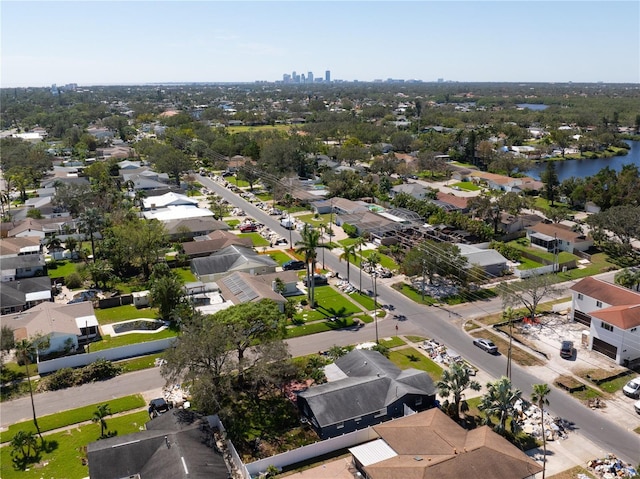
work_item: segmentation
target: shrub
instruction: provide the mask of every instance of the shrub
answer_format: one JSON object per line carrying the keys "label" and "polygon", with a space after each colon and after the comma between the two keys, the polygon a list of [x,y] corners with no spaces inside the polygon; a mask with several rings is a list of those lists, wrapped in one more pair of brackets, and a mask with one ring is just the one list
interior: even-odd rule
{"label": "shrub", "polygon": [[77,380],[77,372],[70,368],[62,368],[47,377],[46,384],[46,389],[52,391],[63,389],[74,386]]}
{"label": "shrub", "polygon": [[358,233],[356,227],[347,223],[343,223],[342,227],[344,232],[350,237],[353,238],[358,237]]}
{"label": "shrub", "polygon": [[79,273],[78,272],[74,272],[72,273],[71,273],[65,277],[65,284],[69,289],[73,289],[78,288],[82,286],[82,279]]}
{"label": "shrub", "polygon": [[105,380],[110,379],[118,375],[122,372],[122,368],[120,366],[116,365],[110,361],[103,359],[99,359],[81,369],[81,377],[82,383]]}

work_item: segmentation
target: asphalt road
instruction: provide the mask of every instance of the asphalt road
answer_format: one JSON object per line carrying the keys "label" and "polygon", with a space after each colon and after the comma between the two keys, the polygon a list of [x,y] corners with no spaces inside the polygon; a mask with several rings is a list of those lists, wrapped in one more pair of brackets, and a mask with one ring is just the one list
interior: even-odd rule
{"label": "asphalt road", "polygon": [[[288,340],[291,354],[297,356],[329,349],[332,345],[345,345],[375,340],[377,332],[379,338],[394,336],[397,323],[402,334],[413,334],[433,338],[451,348],[495,378],[503,376],[506,371],[506,359],[503,355],[492,356],[473,346],[470,338],[459,326],[459,316],[468,317],[502,311],[500,299],[458,306],[447,309],[419,305],[388,286],[379,283],[377,288],[379,300],[385,304],[394,304],[397,312],[406,316],[407,320],[398,323],[391,319],[383,319],[357,330],[333,331]],[[565,393],[550,385],[552,391],[549,397],[549,412],[575,424],[575,430],[602,448],[603,453],[612,452],[624,460],[636,464],[640,461],[640,436],[625,430],[585,406]],[[71,389],[35,395],[35,402],[38,415],[44,415],[99,402],[126,395],[162,387],[164,383],[157,368],[124,375],[102,383],[95,383]],[[277,220],[207,177],[199,177],[198,182],[244,210],[247,214],[288,239],[290,233],[280,226]],[[5,426],[30,417],[31,413],[29,397],[1,404],[0,425]],[[512,364],[512,383],[523,392],[524,397],[529,396],[533,384],[544,382],[516,364]],[[334,254],[325,252],[325,262],[329,269],[339,272],[341,277],[346,277],[346,262],[340,262]],[[363,288],[371,289],[371,278],[363,272]],[[358,269],[352,265],[351,277],[357,286]],[[294,244],[301,238],[297,232],[291,232]]]}

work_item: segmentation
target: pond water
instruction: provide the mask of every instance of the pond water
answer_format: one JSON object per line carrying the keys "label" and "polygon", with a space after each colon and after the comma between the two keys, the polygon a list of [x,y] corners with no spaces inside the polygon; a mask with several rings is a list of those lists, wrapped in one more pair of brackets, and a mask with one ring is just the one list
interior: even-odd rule
{"label": "pond water", "polygon": [[159,320],[148,320],[142,319],[140,320],[128,321],[120,323],[116,323],[112,325],[113,331],[117,334],[125,333],[135,331],[154,331],[159,329],[164,326],[164,322]]}
{"label": "pond water", "polygon": [[516,105],[520,108],[527,108],[534,111],[541,111],[546,109],[550,106],[543,104],[535,104],[525,103],[521,103]]}

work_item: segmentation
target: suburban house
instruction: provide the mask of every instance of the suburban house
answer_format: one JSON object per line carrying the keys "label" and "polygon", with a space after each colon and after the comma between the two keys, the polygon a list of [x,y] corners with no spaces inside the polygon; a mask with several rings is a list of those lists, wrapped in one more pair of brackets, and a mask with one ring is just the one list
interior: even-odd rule
{"label": "suburban house", "polygon": [[40,276],[42,277],[25,278],[15,281],[3,282],[0,288],[0,314],[10,314],[26,310],[42,302],[48,301],[52,301],[52,288],[51,279],[47,276]]}
{"label": "suburban house", "polygon": [[235,234],[222,230],[217,230],[206,235],[194,238],[195,241],[183,242],[181,246],[184,254],[188,255],[190,259],[207,256],[231,245],[239,245],[248,247],[252,247],[253,243],[250,237],[241,237]]}
{"label": "suburban house", "polygon": [[542,466],[504,438],[496,433],[487,425],[468,430],[464,429],[438,408],[431,409],[373,426],[375,432],[380,438],[349,449],[355,466],[361,476],[368,479],[425,478],[452,479],[486,477],[494,479],[534,479],[537,474],[542,471]]}
{"label": "suburban house", "polygon": [[429,200],[434,204],[442,208],[447,212],[458,211],[466,214],[469,210],[468,204],[469,202],[469,197],[460,197],[455,195],[451,193],[447,193],[439,191],[436,194],[436,199]]}
{"label": "suburban house", "polygon": [[[258,302],[264,299],[268,299],[274,301],[279,307],[281,312],[284,312],[284,306],[287,300],[284,296],[301,293],[297,288],[298,276],[297,271],[285,271],[261,275],[255,275],[245,272],[236,272],[222,278],[217,282],[220,293],[225,300],[235,304],[239,304],[249,302]],[[277,278],[282,281],[282,291],[277,291]]]}
{"label": "suburban house", "polygon": [[343,198],[335,197],[328,200],[323,200],[312,202],[311,206],[314,213],[322,214],[326,214],[331,212],[342,215],[368,211],[366,203],[361,202],[357,202]]}
{"label": "suburban house", "polygon": [[575,232],[568,226],[561,224],[551,224],[540,222],[526,228],[527,233],[527,237],[530,241],[532,246],[540,248],[550,252],[554,251],[554,246],[557,242],[558,251],[563,251],[573,253],[576,251],[584,252],[593,246],[593,239],[584,235],[580,232]]}
{"label": "suburban house", "polygon": [[534,214],[520,214],[516,216],[510,214],[506,212],[503,212],[500,217],[498,225],[499,229],[508,234],[515,233],[524,230],[544,221],[541,216]]}
{"label": "suburban house", "polygon": [[354,350],[339,358],[331,365],[327,366],[326,371],[329,382],[312,387],[298,394],[297,399],[298,410],[304,421],[308,421],[321,439],[325,439],[368,427],[395,418],[405,416],[408,407],[416,412],[434,407],[436,390],[433,381],[427,373],[412,368],[401,370],[379,352],[359,349]]}
{"label": "suburban house", "polygon": [[171,240],[180,239],[184,240],[198,236],[207,235],[217,231],[224,231],[229,230],[229,226],[226,222],[215,220],[212,216],[198,218],[178,218],[169,220],[164,222],[165,231]]}
{"label": "suburban house", "polygon": [[87,448],[90,479],[137,478],[174,479],[226,479],[230,477],[230,472],[219,444],[224,444],[219,438],[219,433],[224,430],[217,416],[202,416],[190,410],[175,408],[150,420],[142,431],[122,436],[115,436],[90,443]]}
{"label": "suburban house", "polygon": [[43,253],[43,249],[40,240],[36,237],[15,237],[4,239],[0,242],[0,259],[7,257],[29,255],[33,254],[38,255]]}
{"label": "suburban house", "polygon": [[63,304],[51,302],[43,302],[25,311],[7,315],[0,316],[0,321],[3,326],[7,325],[13,330],[15,341],[33,338],[39,335],[47,336],[50,343],[48,348],[41,350],[39,354],[47,354],[52,352],[77,349],[80,342],[92,339],[98,335],[98,322],[91,302],[86,301],[72,304]]}
{"label": "suburban house", "polygon": [[475,265],[480,267],[488,275],[492,277],[501,277],[508,269],[507,265],[508,261],[504,256],[494,249],[482,249],[475,246],[462,243],[456,243],[456,246],[459,248],[461,256],[466,258],[469,266]]}
{"label": "suburban house", "polygon": [[640,293],[632,290],[591,277],[586,277],[570,288],[572,292],[572,300],[571,319],[589,327],[589,349],[603,354],[615,360],[616,364],[627,364],[640,359]]}
{"label": "suburban house", "polygon": [[405,183],[392,187],[389,193],[392,198],[400,194],[406,194],[411,196],[416,199],[420,200],[424,199],[428,196],[429,190],[421,184],[415,183]]}
{"label": "suburban house", "polygon": [[14,281],[24,278],[30,278],[40,276],[46,276],[47,273],[44,255],[40,254],[25,255],[5,257],[1,257],[0,270],[0,282]]}
{"label": "suburban house", "polygon": [[231,245],[207,257],[200,258],[196,258],[191,261],[191,270],[200,281],[205,282],[214,282],[231,273],[239,271],[254,274],[262,274],[275,273],[278,263],[268,256],[259,254],[251,248],[238,245]]}
{"label": "suburban house", "polygon": [[198,206],[198,200],[197,200],[186,195],[180,194],[174,192],[170,192],[160,196],[146,197],[143,200],[142,211],[154,210],[174,206]]}

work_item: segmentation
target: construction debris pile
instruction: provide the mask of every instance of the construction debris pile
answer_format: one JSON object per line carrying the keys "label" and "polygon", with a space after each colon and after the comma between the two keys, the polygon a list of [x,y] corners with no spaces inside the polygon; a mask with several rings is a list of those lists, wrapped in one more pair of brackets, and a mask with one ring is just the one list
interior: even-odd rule
{"label": "construction debris pile", "polygon": [[[542,437],[542,433],[541,418],[542,416],[540,408],[533,404],[523,401],[519,401],[516,405],[516,409],[519,413],[521,427],[524,432],[535,437]],[[567,439],[571,423],[558,417],[554,417],[545,412],[544,417],[544,430],[547,441],[552,441],[560,439]]]}
{"label": "construction debris pile", "polygon": [[604,479],[627,478],[636,476],[638,473],[635,468],[619,459],[614,454],[608,453],[605,458],[591,460],[587,464],[588,468],[599,477]]}

